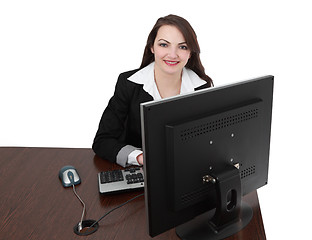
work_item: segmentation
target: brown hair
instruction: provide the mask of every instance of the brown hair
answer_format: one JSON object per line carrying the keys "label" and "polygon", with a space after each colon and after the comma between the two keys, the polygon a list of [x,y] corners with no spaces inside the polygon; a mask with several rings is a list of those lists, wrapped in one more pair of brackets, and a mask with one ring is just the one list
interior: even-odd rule
{"label": "brown hair", "polygon": [[197,39],[196,33],[191,26],[188,21],[181,17],[174,15],[169,15],[165,17],[159,18],[151,31],[148,37],[143,56],[142,62],[140,68],[143,68],[151,63],[155,61],[154,55],[151,51],[151,49],[154,44],[155,39],[157,34],[160,27],[165,25],[169,25],[177,27],[180,30],[186,41],[186,43],[191,52],[191,56],[186,65],[186,67],[192,70],[201,78],[206,81],[211,87],[213,84],[212,79],[207,75],[205,74],[205,70],[201,62],[199,54],[200,54],[200,48]]}

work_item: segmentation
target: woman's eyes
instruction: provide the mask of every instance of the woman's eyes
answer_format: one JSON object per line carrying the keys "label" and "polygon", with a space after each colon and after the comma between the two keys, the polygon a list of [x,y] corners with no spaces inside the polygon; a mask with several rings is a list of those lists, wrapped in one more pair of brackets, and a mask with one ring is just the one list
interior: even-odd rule
{"label": "woman's eyes", "polygon": [[[183,50],[188,50],[188,47],[186,45],[182,45],[178,47]],[[168,44],[166,43],[160,43],[159,46],[162,47],[168,47]]]}
{"label": "woman's eyes", "polygon": [[184,45],[182,45],[181,44],[180,49],[184,50],[188,50],[188,47]]}

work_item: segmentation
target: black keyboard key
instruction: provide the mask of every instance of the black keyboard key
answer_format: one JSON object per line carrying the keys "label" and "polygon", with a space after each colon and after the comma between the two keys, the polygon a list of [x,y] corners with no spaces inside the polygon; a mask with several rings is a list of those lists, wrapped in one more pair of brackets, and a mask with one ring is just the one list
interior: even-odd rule
{"label": "black keyboard key", "polygon": [[131,179],[127,180],[127,184],[133,184],[134,183],[133,179],[129,178]]}

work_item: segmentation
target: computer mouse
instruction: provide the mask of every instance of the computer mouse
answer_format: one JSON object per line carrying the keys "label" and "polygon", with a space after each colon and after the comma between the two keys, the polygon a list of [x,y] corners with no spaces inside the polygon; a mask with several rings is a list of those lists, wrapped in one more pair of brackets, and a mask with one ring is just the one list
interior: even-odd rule
{"label": "computer mouse", "polygon": [[67,165],[69,166],[64,166],[59,172],[59,177],[61,180],[62,184],[64,187],[68,187],[82,183],[81,182],[81,180],[77,171],[73,166]]}

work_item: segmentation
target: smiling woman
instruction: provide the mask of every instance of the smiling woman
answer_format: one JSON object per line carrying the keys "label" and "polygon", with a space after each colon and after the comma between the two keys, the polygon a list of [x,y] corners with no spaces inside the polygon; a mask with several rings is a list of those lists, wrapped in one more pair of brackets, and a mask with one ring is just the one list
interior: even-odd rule
{"label": "smiling woman", "polygon": [[154,44],[151,49],[151,51],[154,55],[155,61],[155,65],[154,69],[155,75],[155,80],[159,93],[162,98],[178,95],[181,89],[181,78],[182,70],[187,63],[191,55],[186,42],[182,34],[176,26],[165,25],[159,28]]}
{"label": "smiling woman", "polygon": [[185,93],[212,86],[212,81],[205,71],[199,56],[200,50],[195,32],[186,19],[175,15],[169,15],[158,19],[148,37],[143,56],[142,62],[140,68],[120,74],[116,85],[115,92],[103,114],[94,140],[93,147],[94,152],[101,158],[117,163],[122,166],[133,165],[143,165],[143,160],[141,136],[140,115],[139,108],[140,104],[148,101],[161,99]]}
{"label": "smiling woman", "polygon": [[142,61],[140,68],[143,68],[155,61],[155,57],[152,49],[155,43],[156,37],[159,33],[160,28],[166,26],[175,27],[184,40],[181,44],[185,43],[187,48],[190,52],[190,58],[187,63],[186,67],[192,70],[202,79],[206,81],[212,86],[212,81],[210,77],[205,74],[205,70],[201,62],[199,54],[200,54],[200,48],[198,43],[196,34],[194,30],[187,20],[181,17],[174,15],[169,15],[163,18],[159,18],[150,33],[147,40],[147,44],[146,44]]}

